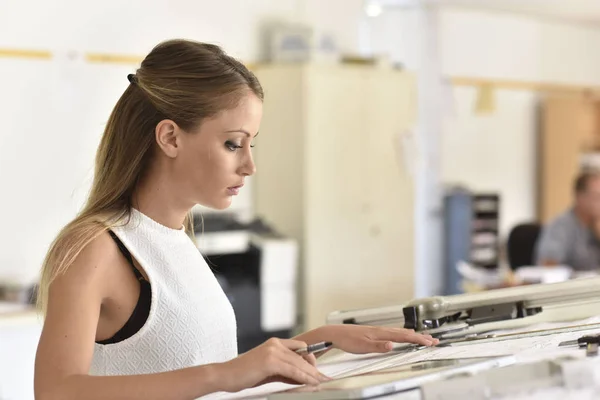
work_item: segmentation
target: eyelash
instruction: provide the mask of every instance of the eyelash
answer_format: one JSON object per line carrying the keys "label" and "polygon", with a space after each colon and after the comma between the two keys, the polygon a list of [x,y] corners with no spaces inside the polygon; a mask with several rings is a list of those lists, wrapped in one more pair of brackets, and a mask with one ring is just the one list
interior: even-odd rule
{"label": "eyelash", "polygon": [[[228,142],[225,142],[225,145],[229,150],[233,152],[239,149],[243,148],[243,146],[238,145],[230,141],[226,141]],[[251,149],[252,148],[256,147],[254,145],[250,145]]]}

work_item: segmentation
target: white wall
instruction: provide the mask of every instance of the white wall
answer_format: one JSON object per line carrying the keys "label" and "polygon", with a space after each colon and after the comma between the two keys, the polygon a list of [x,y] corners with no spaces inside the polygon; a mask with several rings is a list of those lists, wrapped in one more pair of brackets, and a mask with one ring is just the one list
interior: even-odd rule
{"label": "white wall", "polygon": [[[600,54],[590,50],[600,46],[600,27],[585,25],[504,12],[475,11],[464,8],[441,7],[439,17],[440,68],[443,76],[460,76],[592,85],[600,84]],[[446,117],[441,135],[441,179],[444,184],[463,184],[477,191],[498,191],[502,195],[501,230],[504,236],[515,223],[536,218],[536,129],[538,94],[530,92],[501,90],[495,92],[496,111],[489,115],[477,115],[474,110],[477,92],[474,88],[456,87],[443,94],[443,106]],[[388,9],[384,14],[370,22],[372,53],[389,53],[392,59],[401,62],[411,69],[422,70],[420,53],[424,50],[415,45],[420,43],[418,13],[413,9],[396,9]]]}
{"label": "white wall", "polygon": [[[600,53],[590,50],[600,47],[600,28],[506,13],[490,13],[460,9],[447,9],[442,12],[440,21],[442,42],[442,71],[447,76],[467,76],[591,85],[600,84]],[[504,235],[517,223],[536,218],[537,108],[538,95],[530,92],[500,90],[496,92],[496,111],[489,116],[473,113],[477,90],[471,88],[454,88],[454,115],[450,115],[442,135],[442,181],[447,182],[461,182],[478,191],[497,190],[502,198],[501,230]]]}
{"label": "white wall", "polygon": [[0,17],[0,29],[1,45],[7,47],[11,46],[39,48],[81,50],[116,53],[144,54],[155,44],[164,39],[174,37],[184,37],[219,43],[231,53],[243,59],[253,60],[259,52],[260,44],[257,38],[261,23],[267,20],[292,17],[297,11],[298,1],[294,0],[273,1],[269,0],[254,0],[250,2],[242,0],[208,1],[174,0],[170,1],[154,0],[150,1],[134,0],[124,2],[116,0],[94,1],[59,0],[51,2],[43,2],[31,0],[4,0]]}
{"label": "white wall", "polygon": [[[79,58],[69,59],[66,54],[81,55],[84,51],[144,55],[158,42],[170,38],[181,37],[221,44],[229,53],[245,61],[254,61],[262,57],[261,29],[264,23],[275,21],[306,22],[337,35],[342,49],[354,49],[358,40],[355,27],[360,0],[334,0],[323,6],[316,0],[238,0],[208,1],[173,0],[133,1],[106,0],[99,2],[64,0],[45,2],[26,0],[3,0],[0,13],[0,48],[17,48],[50,50],[56,57],[49,61],[0,58],[0,114],[3,124],[0,134],[0,222],[0,280],[12,277],[21,281],[30,281],[36,279],[40,264],[49,244],[60,228],[73,217],[82,204],[91,183],[94,154],[106,120],[114,104],[127,85],[126,75],[134,70],[134,65],[89,65]],[[249,189],[236,201],[235,208],[251,208]]]}
{"label": "white wall", "polygon": [[363,0],[297,0],[299,4],[299,20],[309,24],[318,32],[331,33],[335,36],[339,47],[342,51],[349,52],[357,52],[360,40],[359,33],[359,22],[363,14]]}
{"label": "white wall", "polygon": [[526,92],[498,91],[496,97],[496,110],[493,116],[477,115],[473,112],[476,99],[476,90],[468,88],[456,88],[453,93],[455,101],[454,117],[447,120],[442,134],[441,165],[441,181],[448,185],[455,184],[465,186],[477,192],[499,192],[502,198],[500,221],[500,228],[503,235],[507,234],[510,228],[517,223],[534,219],[536,214],[536,155],[537,149],[535,140],[536,124],[535,116],[536,96]]}
{"label": "white wall", "polygon": [[600,54],[591,50],[600,44],[600,27],[564,22],[548,19],[539,19],[518,14],[486,12],[447,8],[441,14],[442,36],[443,40],[442,57],[444,74],[452,75],[509,78],[528,80],[588,84],[598,84],[600,80]]}

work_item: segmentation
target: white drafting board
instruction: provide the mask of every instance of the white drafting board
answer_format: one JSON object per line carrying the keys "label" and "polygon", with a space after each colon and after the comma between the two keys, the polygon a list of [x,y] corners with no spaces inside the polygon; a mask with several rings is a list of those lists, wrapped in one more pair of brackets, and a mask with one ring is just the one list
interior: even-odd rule
{"label": "white drafting board", "polygon": [[[374,371],[415,362],[439,359],[450,359],[474,357],[485,357],[509,355],[514,355],[517,363],[531,362],[555,358],[562,355],[571,355],[577,357],[585,357],[585,351],[571,347],[558,347],[559,342],[575,339],[586,334],[600,333],[598,329],[587,331],[579,331],[493,342],[448,347],[430,348],[416,352],[408,353],[393,352],[382,355],[358,355],[344,354],[340,352],[334,353],[320,364],[319,369],[328,376],[340,378]],[[219,396],[219,398],[236,399],[246,398],[263,399],[270,393],[293,388],[293,385],[275,383],[234,394]],[[597,318],[566,324],[571,325],[598,322]],[[556,327],[563,324],[539,324],[534,329]]]}
{"label": "white drafting board", "polygon": [[0,277],[5,278],[17,274],[15,278],[28,283],[37,278],[40,266],[48,246],[61,227],[73,217],[82,205],[91,184],[95,152],[105,125],[113,106],[128,84],[126,75],[134,70],[134,65],[92,64],[57,54],[53,60],[0,59],[0,96],[3,105],[2,114],[4,124],[0,137],[0,185],[2,192],[0,199],[0,215],[4,229],[0,230]]}

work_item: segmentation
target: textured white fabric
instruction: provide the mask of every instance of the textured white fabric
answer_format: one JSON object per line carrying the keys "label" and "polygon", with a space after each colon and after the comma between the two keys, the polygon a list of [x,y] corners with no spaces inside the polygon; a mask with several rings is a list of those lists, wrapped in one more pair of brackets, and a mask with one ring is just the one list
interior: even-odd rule
{"label": "textured white fabric", "polygon": [[112,229],[147,273],[152,289],[151,310],[146,324],[133,336],[119,343],[104,345],[95,344],[94,353],[90,375],[131,375],[163,372],[203,364],[227,361],[237,356],[236,322],[233,308],[211,270],[192,241],[183,230],[172,229],[160,224],[133,208],[131,220],[124,226]]}

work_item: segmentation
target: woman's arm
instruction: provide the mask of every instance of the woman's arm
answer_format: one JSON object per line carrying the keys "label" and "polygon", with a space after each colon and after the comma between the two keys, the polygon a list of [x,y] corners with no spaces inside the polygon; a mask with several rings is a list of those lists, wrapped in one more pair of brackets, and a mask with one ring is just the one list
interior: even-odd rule
{"label": "woman's arm", "polygon": [[[417,333],[412,330],[397,328],[387,328],[368,326],[339,324],[341,325],[325,325],[297,336],[294,339],[303,341],[310,344],[324,341],[333,342],[333,346],[344,351],[357,354],[372,353],[381,353],[389,351],[393,349],[393,343],[413,343],[428,346],[436,345],[439,341],[430,336]],[[318,356],[325,353],[321,353],[316,355]]]}
{"label": "woman's arm", "polygon": [[49,291],[47,313],[36,356],[35,371],[35,394],[37,400],[121,400],[157,400],[161,399],[178,400],[193,399],[216,391],[237,391],[267,380],[287,379],[299,383],[315,384],[323,380],[321,374],[292,350],[306,345],[302,342],[290,340],[272,340],[229,362],[187,368],[170,372],[144,375],[120,376],[90,376],[89,371],[93,356],[97,328],[103,300],[110,291],[111,277],[118,276],[113,269],[119,267],[123,261],[118,250],[108,235],[103,235],[86,247],[66,273],[60,276],[53,282]]}
{"label": "woman's arm", "polygon": [[126,376],[116,376],[104,377],[81,375],[64,376],[52,385],[46,385],[36,389],[36,400],[65,400],[70,399],[95,400],[107,399],[122,400],[129,399],[133,400],[140,399],[154,400],[165,399],[195,399],[203,395],[219,391],[219,375],[216,371],[216,365],[207,365],[157,374]]}

